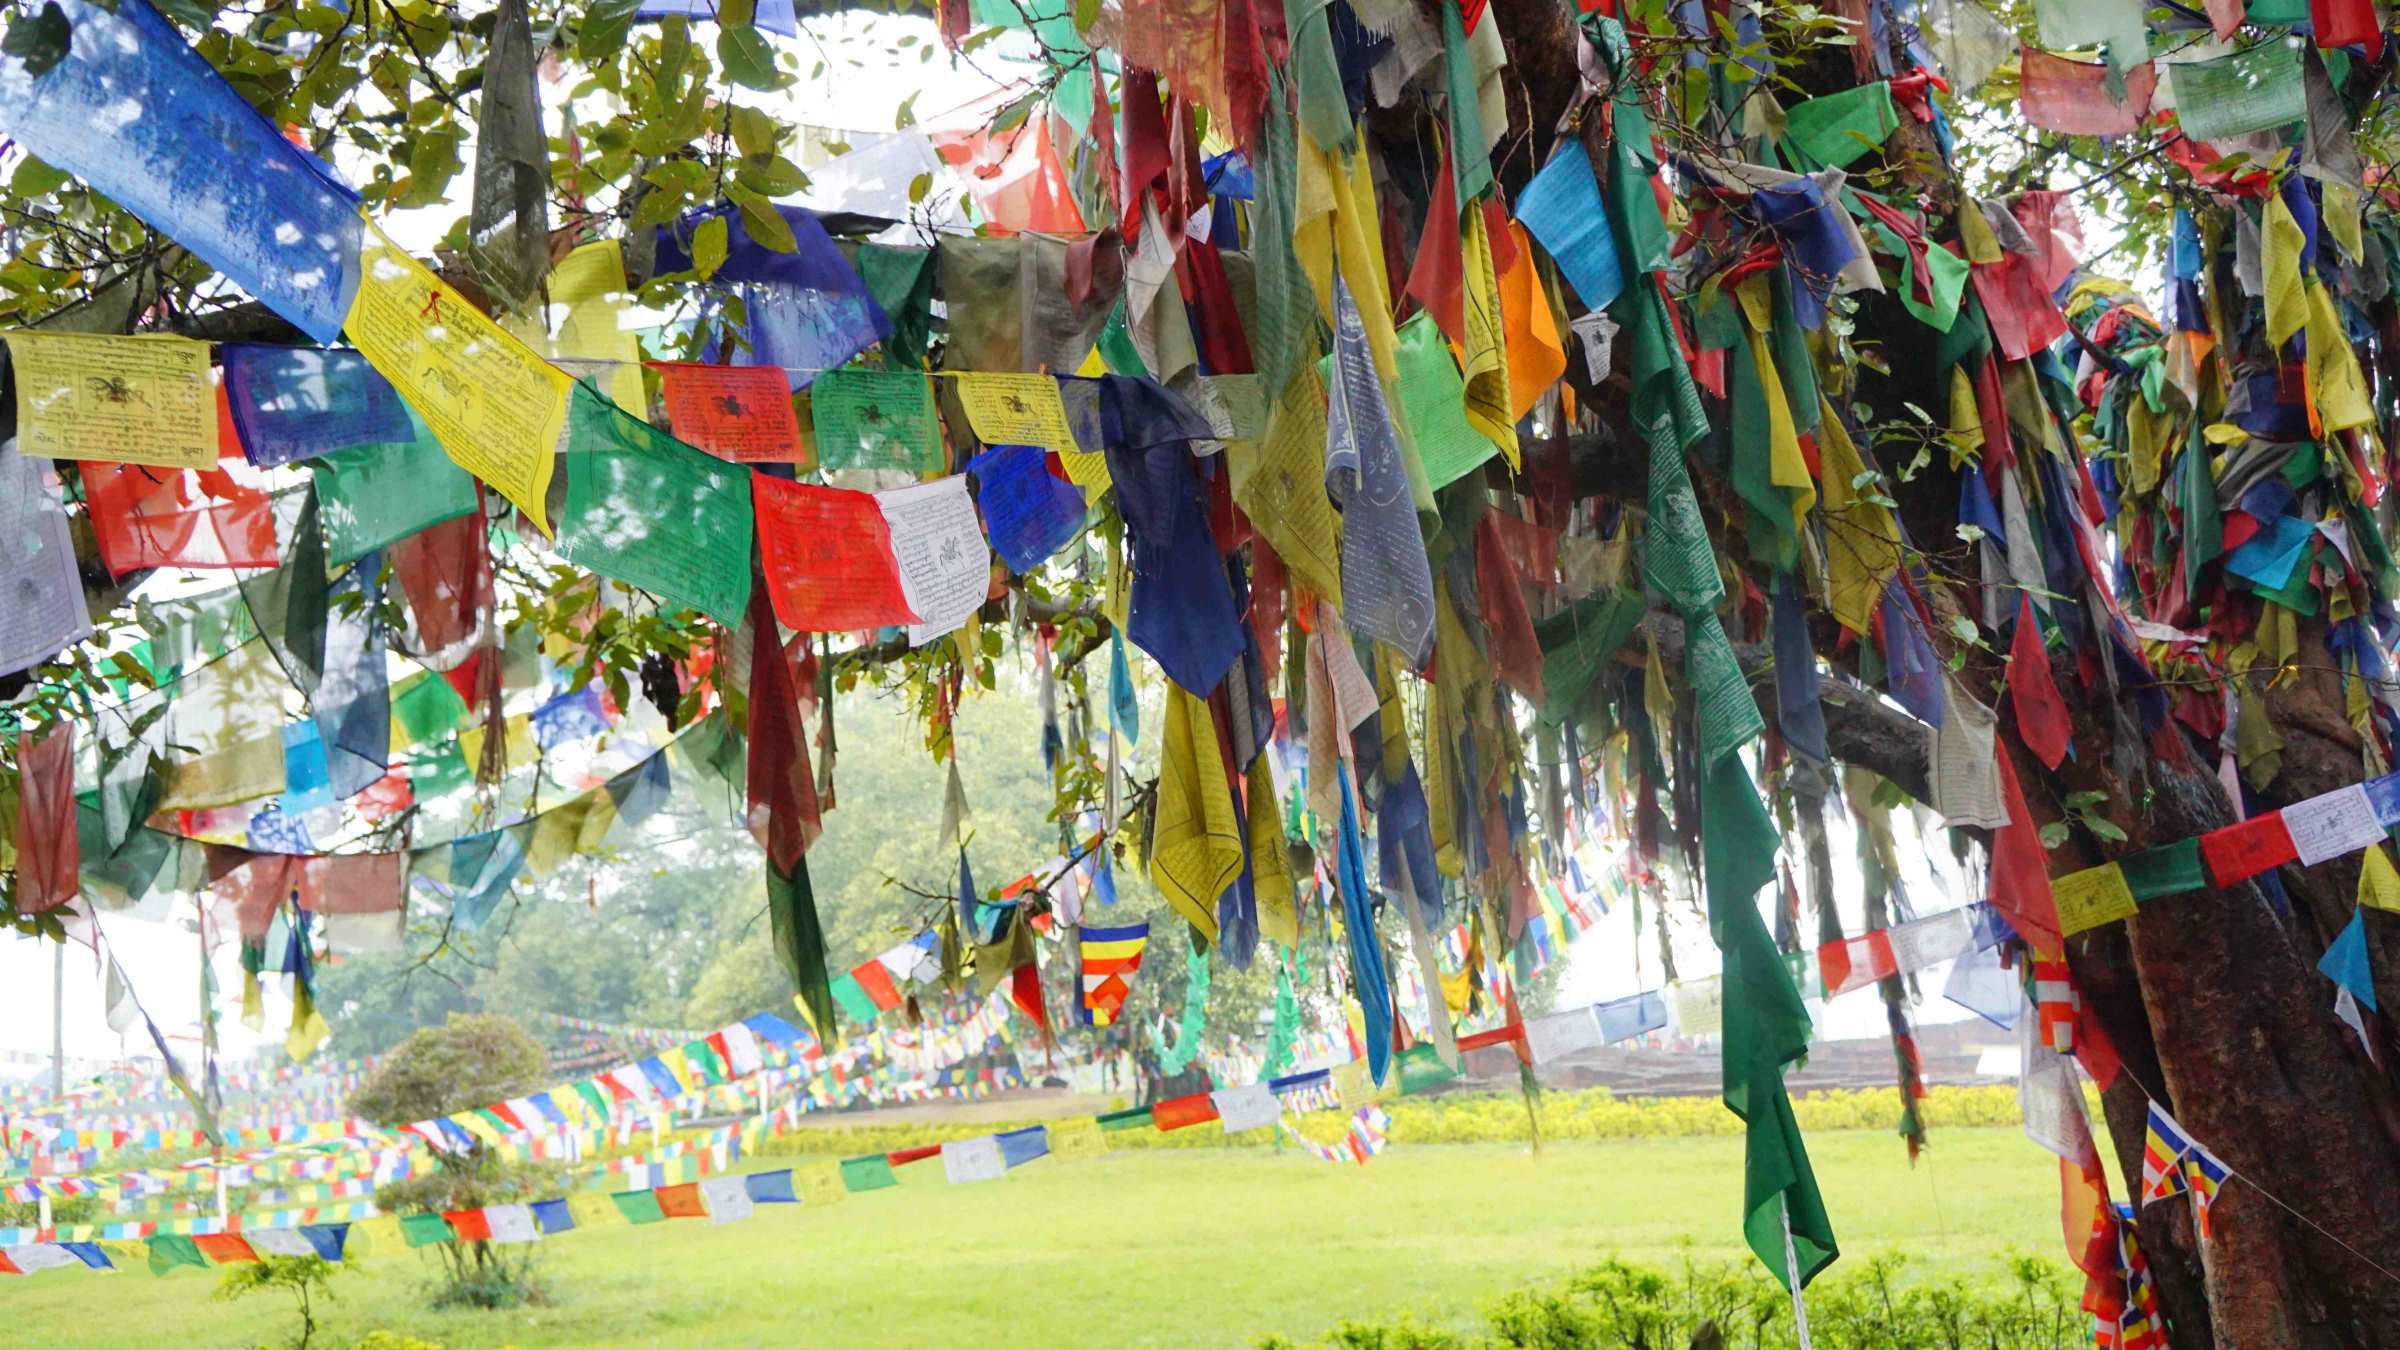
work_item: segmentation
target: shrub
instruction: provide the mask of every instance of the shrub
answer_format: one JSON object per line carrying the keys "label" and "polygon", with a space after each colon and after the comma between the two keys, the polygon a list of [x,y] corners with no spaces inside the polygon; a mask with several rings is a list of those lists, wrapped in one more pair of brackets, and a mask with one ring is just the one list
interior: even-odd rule
{"label": "shrub", "polygon": [[315,1255],[299,1256],[262,1255],[256,1262],[237,1263],[222,1268],[214,1298],[231,1301],[257,1292],[281,1289],[291,1293],[301,1324],[293,1345],[305,1350],[317,1330],[315,1298],[333,1299],[332,1277],[344,1268]]}
{"label": "shrub", "polygon": [[[472,1109],[539,1090],[546,1083],[546,1056],[538,1043],[511,1019],[491,1014],[454,1014],[440,1026],[419,1029],[389,1055],[351,1099],[352,1113],[388,1127]],[[386,1213],[444,1212],[541,1199],[557,1193],[565,1180],[559,1164],[506,1161],[479,1141],[468,1150],[436,1152],[434,1170],[377,1188],[376,1205]],[[503,1307],[540,1299],[531,1271],[538,1243],[509,1248],[477,1241],[441,1243],[430,1247],[442,1263],[446,1279],[433,1298],[435,1306]]]}
{"label": "shrub", "polygon": [[[1557,1287],[1504,1293],[1485,1308],[1483,1332],[1462,1334],[1408,1320],[1383,1325],[1342,1322],[1313,1345],[1328,1350],[1568,1350],[1599,1345],[1634,1350],[1679,1350],[1707,1346],[1763,1350],[1790,1350],[1798,1344],[1792,1306],[1786,1293],[1753,1263],[1685,1266],[1673,1274],[1612,1260],[1584,1271]],[[1884,1255],[1854,1273],[1820,1279],[1805,1293],[1813,1344],[1825,1350],[1879,1350],[1902,1346],[1917,1350],[2068,1350],[2088,1343],[2089,1321],[2079,1310],[2076,1287],[2059,1268],[2029,1257],[2009,1262],[2010,1284],[1996,1288],[1901,1281],[1906,1258]],[[1299,1344],[1277,1336],[1260,1340],[1261,1350],[1301,1350]]]}

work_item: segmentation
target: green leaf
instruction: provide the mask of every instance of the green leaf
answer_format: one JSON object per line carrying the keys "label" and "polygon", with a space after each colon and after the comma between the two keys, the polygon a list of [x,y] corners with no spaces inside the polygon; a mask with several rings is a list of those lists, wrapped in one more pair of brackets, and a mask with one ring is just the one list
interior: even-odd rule
{"label": "green leaf", "polygon": [[752,239],[778,252],[796,252],[797,243],[789,225],[771,201],[736,182],[727,184],[726,195],[740,207],[745,225]]}
{"label": "green leaf", "polygon": [[590,0],[578,36],[576,50],[578,58],[588,67],[609,62],[623,47],[634,21],[640,0]]}
{"label": "green leaf", "polygon": [[744,157],[766,156],[776,153],[784,130],[767,114],[759,109],[746,106],[734,106],[728,115],[732,137],[739,152]]}
{"label": "green leaf", "polygon": [[728,251],[729,226],[724,216],[716,214],[701,222],[695,231],[692,247],[695,274],[704,280],[713,275],[724,262]]}
{"label": "green leaf", "polygon": [[48,0],[37,14],[19,13],[12,19],[4,36],[0,36],[0,53],[19,59],[28,78],[38,79],[56,67],[68,53],[72,38],[72,27],[63,10],[54,0]]}
{"label": "green leaf", "polygon": [[914,126],[916,122],[914,105],[921,90],[913,92],[899,104],[895,113],[894,130],[902,130]]}
{"label": "green leaf", "polygon": [[1949,624],[1953,636],[1964,642],[1982,646],[1982,639],[1979,628],[1974,620],[1966,615],[1954,615]]}
{"label": "green leaf", "polygon": [[2094,815],[2086,817],[2083,822],[2086,828],[2100,838],[2117,842],[2124,842],[2128,836],[2124,830],[2106,818]]}
{"label": "green leaf", "polygon": [[2054,849],[2066,841],[2070,833],[2070,829],[2064,822],[2050,822],[2041,827],[2039,835],[2042,846],[2045,850]]}
{"label": "green leaf", "polygon": [[669,160],[652,166],[642,175],[646,180],[670,194],[688,198],[698,197],[708,190],[712,182],[712,176],[706,166],[694,160]]}
{"label": "green leaf", "polygon": [[756,160],[746,161],[736,167],[735,176],[740,184],[766,197],[783,197],[799,191],[809,183],[808,177],[793,163],[779,155],[772,155]]}
{"label": "green leaf", "polygon": [[48,195],[70,181],[71,175],[35,157],[27,156],[20,164],[11,179],[10,192],[20,199],[32,199]]}
{"label": "green leaf", "polygon": [[785,79],[776,66],[774,49],[765,36],[754,26],[745,23],[737,26],[720,26],[717,43],[717,54],[727,76],[736,83],[752,89],[771,90],[781,87]]}
{"label": "green leaf", "polygon": [[1088,32],[1096,23],[1101,11],[1100,0],[1076,0],[1074,15],[1075,24],[1078,31]]}
{"label": "green leaf", "polygon": [[933,175],[929,172],[916,175],[911,181],[908,190],[908,199],[912,205],[920,203],[929,195],[933,184]]}

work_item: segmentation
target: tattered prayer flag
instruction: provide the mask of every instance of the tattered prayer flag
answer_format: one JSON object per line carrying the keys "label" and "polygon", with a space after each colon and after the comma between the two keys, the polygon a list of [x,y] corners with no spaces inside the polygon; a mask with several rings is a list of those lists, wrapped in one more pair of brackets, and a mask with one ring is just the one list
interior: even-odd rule
{"label": "tattered prayer flag", "polygon": [[920,618],[907,604],[888,524],[874,494],[786,481],[757,475],[752,483],[764,580],[777,618],[785,627],[804,632],[843,632],[912,623]]}
{"label": "tattered prayer flag", "polygon": [[661,399],[674,435],[716,457],[736,463],[781,462],[808,468],[792,394],[781,371],[766,367],[653,362],[661,378]]}
{"label": "tattered prayer flag", "polygon": [[80,848],[76,820],[74,769],[75,721],[61,718],[41,739],[22,733],[17,738],[18,801],[14,832],[17,861],[15,908],[19,914],[41,914],[72,902],[79,893]]}
{"label": "tattered prayer flag", "polygon": [[699,452],[616,407],[588,383],[575,385],[563,464],[568,477],[565,513],[555,542],[560,554],[605,576],[648,590],[679,606],[700,610],[729,626],[741,622],[751,589],[752,474]]}
{"label": "tattered prayer flag", "polygon": [[2385,845],[2376,843],[2364,852],[2357,892],[2357,902],[2360,906],[2400,913],[2400,870],[2396,870]]}
{"label": "tattered prayer flag", "polygon": [[2021,106],[2027,121],[2039,128],[2073,134],[2117,136],[2134,132],[2148,111],[2156,89],[2156,70],[2147,60],[2127,71],[2123,78],[2124,98],[2115,98],[2109,91],[2110,70],[2107,65],[2070,60],[2030,46],[2021,49]]}
{"label": "tattered prayer flag", "polygon": [[2026,744],[2047,768],[2057,769],[2070,748],[2071,732],[2067,709],[2052,676],[2046,645],[2029,595],[2020,595],[2020,609],[2012,642],[2008,681],[2019,732]]}

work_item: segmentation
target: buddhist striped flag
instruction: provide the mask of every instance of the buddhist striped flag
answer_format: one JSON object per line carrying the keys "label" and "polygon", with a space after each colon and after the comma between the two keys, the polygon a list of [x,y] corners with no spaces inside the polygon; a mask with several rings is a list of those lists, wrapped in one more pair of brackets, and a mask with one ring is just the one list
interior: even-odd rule
{"label": "buddhist striped flag", "polygon": [[1116,927],[1086,927],[1079,930],[1079,948],[1081,963],[1081,1012],[1083,1023],[1100,1027],[1114,1023],[1130,993],[1130,979],[1141,964],[1149,930],[1147,922]]}
{"label": "buddhist striped flag", "polygon": [[2074,1053],[2075,1028],[2079,1017],[2079,1002],[2067,964],[2063,960],[2051,961],[2037,958],[2033,961],[2034,999],[2043,1043],[2062,1054]]}
{"label": "buddhist striped flag", "polygon": [[2183,1168],[2187,1184],[2195,1200],[2195,1221],[2201,1238],[2205,1241],[2211,1236],[2210,1208],[2224,1180],[2231,1175],[2229,1168],[2194,1140],[2183,1160]]}
{"label": "buddhist striped flag", "polygon": [[2182,1191],[2186,1185],[2182,1163],[2195,1145],[2176,1122],[2153,1101],[2148,1107],[2148,1125],[2143,1160],[2143,1174],[2138,1203],[2144,1204]]}

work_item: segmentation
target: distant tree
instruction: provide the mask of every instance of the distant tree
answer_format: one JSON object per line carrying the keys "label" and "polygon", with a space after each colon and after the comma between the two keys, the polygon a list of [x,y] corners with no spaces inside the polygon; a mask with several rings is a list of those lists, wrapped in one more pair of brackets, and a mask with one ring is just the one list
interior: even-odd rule
{"label": "distant tree", "polygon": [[[389,1127],[472,1109],[539,1090],[547,1080],[547,1058],[541,1046],[515,1021],[493,1014],[453,1014],[443,1025],[419,1029],[388,1056],[350,1100],[351,1113]],[[437,1152],[432,1171],[378,1188],[376,1205],[386,1213],[446,1212],[549,1198],[564,1179],[556,1164],[510,1161],[479,1141],[467,1149]],[[483,1240],[435,1245],[447,1278],[436,1297],[436,1305],[511,1306],[539,1293],[530,1276],[535,1247],[528,1243],[511,1250]]]}

